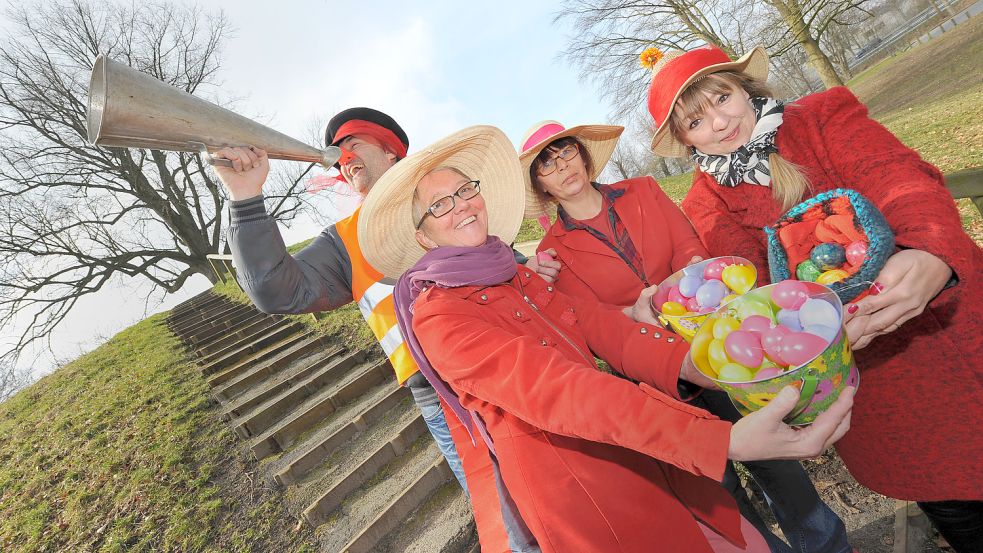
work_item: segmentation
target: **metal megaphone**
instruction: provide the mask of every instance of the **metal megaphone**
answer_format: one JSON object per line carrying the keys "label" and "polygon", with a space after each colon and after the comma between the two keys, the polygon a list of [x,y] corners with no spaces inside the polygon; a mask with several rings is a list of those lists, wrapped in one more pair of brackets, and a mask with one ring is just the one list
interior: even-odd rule
{"label": "metal megaphone", "polygon": [[100,54],[94,64],[90,81],[87,117],[88,141],[96,146],[139,148],[202,153],[212,165],[232,166],[230,161],[206,155],[225,147],[251,145],[265,150],[269,158],[319,163],[328,169],[347,153],[333,145],[322,151],[233,112],[204,100]]}

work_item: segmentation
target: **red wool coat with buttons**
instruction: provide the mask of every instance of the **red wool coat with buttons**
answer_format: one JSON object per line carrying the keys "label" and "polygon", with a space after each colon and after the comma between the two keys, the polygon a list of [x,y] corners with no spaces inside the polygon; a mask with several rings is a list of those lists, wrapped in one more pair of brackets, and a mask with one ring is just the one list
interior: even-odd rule
{"label": "red wool coat with buttons", "polygon": [[[650,285],[656,285],[676,271],[684,267],[693,256],[707,257],[707,253],[690,223],[679,209],[651,177],[639,177],[607,185],[613,189],[624,190],[624,195],[614,200],[615,210],[624,225],[640,257],[643,270]],[[609,247],[583,229],[566,230],[562,221],[556,220],[538,247],[539,252],[553,247],[562,266],[556,285],[561,292],[580,298],[595,298],[604,303],[626,306],[634,304],[643,286],[642,282],[623,260]]]}
{"label": "red wool coat with buttons", "polygon": [[[743,544],[737,507],[719,484],[725,465],[731,426],[706,412],[674,400],[679,369],[689,345],[659,328],[631,322],[617,308],[577,300],[556,292],[537,275],[521,267],[513,281],[492,287],[432,288],[420,294],[414,305],[413,330],[435,370],[458,395],[463,406],[480,414],[493,440],[505,484],[544,552],[712,552],[696,522],[697,518],[735,543]],[[637,384],[597,370],[591,350],[607,360],[614,369],[642,383]]]}
{"label": "red wool coat with buttons", "polygon": [[[957,285],[941,292],[922,313],[891,334],[876,338],[868,347],[855,353],[862,379],[853,411],[850,431],[836,446],[857,481],[886,496],[914,500],[983,499],[983,432],[978,431],[983,417],[983,339],[979,330],[983,315],[983,252],[964,232],[958,213],[938,171],[867,115],[867,110],[848,89],[840,87],[806,97],[786,106],[783,124],[779,127],[776,143],[782,156],[803,169],[817,193],[840,187],[856,189],[880,208],[895,234],[898,247],[926,250],[946,262],[960,279]],[[721,187],[707,174],[697,171],[692,188],[682,205],[712,255],[739,255],[752,260],[760,269],[767,266],[766,237],[761,227],[773,224],[783,212],[767,187],[744,184],[734,188]],[[768,271],[759,271],[759,283],[767,284]]]}

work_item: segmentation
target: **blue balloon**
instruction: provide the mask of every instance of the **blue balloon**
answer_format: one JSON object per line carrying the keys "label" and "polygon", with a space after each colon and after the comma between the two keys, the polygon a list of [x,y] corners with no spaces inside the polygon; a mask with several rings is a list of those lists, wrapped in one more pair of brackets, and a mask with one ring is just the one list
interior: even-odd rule
{"label": "blue balloon", "polygon": [[731,292],[722,281],[716,280],[708,280],[701,285],[697,291],[695,296],[698,304],[703,308],[710,308],[715,307],[719,304],[723,297]]}
{"label": "blue balloon", "polygon": [[795,332],[800,332],[803,328],[799,318],[799,311],[794,310],[782,309],[776,314],[776,318],[779,324]]}
{"label": "blue balloon", "polygon": [[807,327],[815,325],[820,325],[839,329],[841,321],[838,311],[833,305],[824,300],[816,298],[811,298],[806,300],[799,309],[799,319],[802,326]]}
{"label": "blue balloon", "polygon": [[679,281],[678,288],[680,294],[687,298],[691,298],[695,296],[697,292],[704,282],[700,276],[692,275],[686,275]]}
{"label": "blue balloon", "polygon": [[809,325],[804,328],[803,331],[820,337],[827,341],[827,343],[832,343],[840,329],[823,325]]}

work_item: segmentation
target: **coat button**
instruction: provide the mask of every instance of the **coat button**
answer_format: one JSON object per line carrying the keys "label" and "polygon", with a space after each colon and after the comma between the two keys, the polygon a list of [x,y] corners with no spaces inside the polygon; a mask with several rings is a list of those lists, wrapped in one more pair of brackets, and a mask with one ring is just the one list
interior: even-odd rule
{"label": "coat button", "polygon": [[531,276],[532,275],[528,272],[525,272],[524,275],[526,278],[530,278]]}
{"label": "coat button", "polygon": [[653,334],[653,338],[658,339],[662,338],[661,337],[661,334],[658,332],[654,332]]}
{"label": "coat button", "polygon": [[548,345],[545,339],[541,339],[540,341],[540,345],[542,346],[546,346]]}
{"label": "coat button", "polygon": [[642,334],[646,334],[648,331],[648,329],[644,327],[640,328],[640,333]]}
{"label": "coat button", "polygon": [[482,294],[480,297],[481,300],[487,301],[488,298],[486,294]]}
{"label": "coat button", "polygon": [[675,338],[670,336],[671,337],[667,337],[666,341],[669,343],[673,343],[675,340]]}
{"label": "coat button", "polygon": [[547,286],[547,291],[549,292],[553,292],[553,290],[554,290],[552,286]]}
{"label": "coat button", "polygon": [[520,311],[516,311],[515,314],[516,317],[518,318],[522,316],[522,312]]}

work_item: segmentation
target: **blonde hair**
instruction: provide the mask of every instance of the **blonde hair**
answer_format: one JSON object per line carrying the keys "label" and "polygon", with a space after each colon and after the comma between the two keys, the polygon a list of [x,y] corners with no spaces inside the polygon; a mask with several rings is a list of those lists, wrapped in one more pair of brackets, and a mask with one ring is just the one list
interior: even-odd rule
{"label": "blonde hair", "polygon": [[[704,76],[693,83],[681,94],[669,118],[669,131],[676,139],[685,144],[683,137],[685,132],[684,121],[694,115],[705,112],[710,106],[707,94],[722,94],[730,92],[735,88],[742,88],[752,97],[774,97],[773,92],[765,82],[740,72],[723,71]],[[800,201],[807,191],[813,190],[811,184],[801,168],[785,159],[777,153],[768,155],[771,172],[771,186],[773,198],[781,204],[783,210],[787,210]]]}

